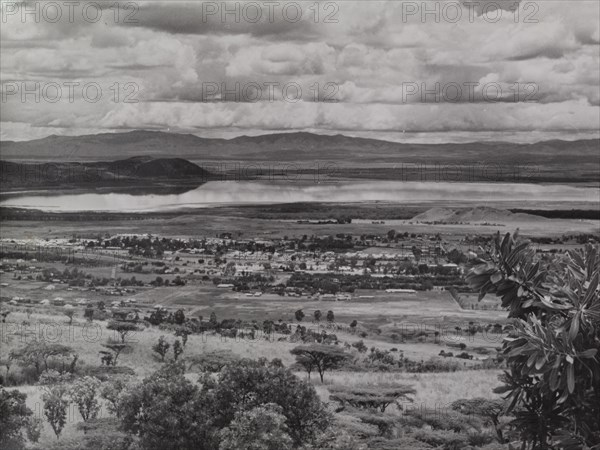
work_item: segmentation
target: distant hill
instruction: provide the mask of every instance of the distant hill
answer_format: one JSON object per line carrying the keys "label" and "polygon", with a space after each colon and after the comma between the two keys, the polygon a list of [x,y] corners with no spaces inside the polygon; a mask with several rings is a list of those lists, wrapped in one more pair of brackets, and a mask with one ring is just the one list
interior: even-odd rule
{"label": "distant hill", "polygon": [[411,159],[446,161],[456,160],[469,161],[473,163],[484,161],[530,161],[543,157],[549,162],[567,161],[579,157],[589,159],[600,146],[600,140],[561,141],[555,140],[530,144],[520,144],[500,142],[486,142],[458,144],[410,144],[336,135],[322,135],[304,132],[268,134],[259,136],[242,136],[231,139],[212,139],[199,137],[189,134],[181,134],[152,131],[130,131],[132,132],[76,136],[54,136],[28,141],[0,141],[0,155],[3,160],[43,159],[54,161],[105,161],[144,155],[156,158],[184,158],[190,160],[297,160],[302,161],[315,160],[353,160],[365,162]]}
{"label": "distant hill", "polygon": [[[558,183],[585,183],[597,186],[600,181],[598,162],[599,140],[560,141],[554,140],[529,144],[498,142],[481,142],[457,144],[409,144],[337,135],[322,135],[304,132],[268,134],[259,136],[242,136],[231,139],[210,139],[192,135],[150,131],[132,131],[123,133],[110,133],[80,136],[50,136],[42,139],[20,142],[6,141],[0,142],[0,158],[4,161],[103,162],[143,155],[153,159],[184,159],[212,171],[230,170],[233,164],[259,164],[260,172],[297,168],[310,171],[323,170],[335,173],[337,178],[415,181],[458,181]],[[149,167],[142,167],[140,174],[151,176],[171,169],[156,162]],[[171,166],[175,172],[188,170],[180,166]]]}
{"label": "distant hill", "polygon": [[[123,175],[145,178],[161,178],[178,179],[194,177],[208,177],[210,173],[197,165],[191,162],[181,158],[163,158],[153,159],[149,157],[133,157],[126,159],[113,162],[107,165],[110,170]],[[101,167],[104,165],[100,163],[95,165]]]}
{"label": "distant hill", "polygon": [[63,188],[96,187],[133,186],[161,184],[168,185],[171,181],[175,186],[185,182],[196,186],[208,181],[212,174],[196,164],[181,158],[154,158],[146,156],[142,156],[120,160],[104,162],[58,162],[54,163],[42,162],[29,162],[25,163],[8,161],[0,161],[0,181],[3,189],[13,188],[34,188],[55,187]]}
{"label": "distant hill", "polygon": [[535,215],[522,213],[514,213],[510,211],[482,206],[471,208],[462,208],[458,209],[442,208],[433,208],[412,218],[412,221],[425,222],[452,223],[501,223],[527,221],[543,222],[549,219]]}

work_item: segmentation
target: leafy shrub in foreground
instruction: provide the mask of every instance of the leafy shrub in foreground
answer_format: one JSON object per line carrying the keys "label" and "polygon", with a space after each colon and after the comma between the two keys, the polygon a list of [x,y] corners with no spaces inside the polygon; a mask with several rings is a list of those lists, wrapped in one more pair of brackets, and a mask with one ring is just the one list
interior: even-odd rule
{"label": "leafy shrub in foreground", "polygon": [[496,392],[507,394],[509,405],[516,417],[512,424],[521,441],[535,449],[592,447],[600,444],[600,322],[600,302],[598,291],[600,272],[599,247],[591,245],[543,260],[527,242],[507,234],[501,239],[498,233],[492,248],[485,258],[477,261],[467,278],[472,287],[480,291],[480,301],[488,292],[502,298],[502,306],[510,311],[508,316],[515,319],[513,331],[504,341],[503,350],[509,369],[502,378],[504,386]]}

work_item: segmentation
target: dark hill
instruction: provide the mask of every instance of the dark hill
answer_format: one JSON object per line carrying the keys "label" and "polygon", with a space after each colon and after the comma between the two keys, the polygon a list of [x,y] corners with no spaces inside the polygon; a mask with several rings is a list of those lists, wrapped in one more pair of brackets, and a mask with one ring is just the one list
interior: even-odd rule
{"label": "dark hill", "polygon": [[144,162],[137,166],[135,174],[141,177],[165,177],[175,179],[194,177],[207,177],[209,173],[197,165],[191,162],[181,158],[172,158],[168,159],[156,159]]}
{"label": "dark hill", "polygon": [[96,187],[152,185],[159,181],[161,185],[165,184],[175,186],[191,183],[197,185],[204,183],[211,177],[211,173],[196,164],[181,158],[162,158],[156,159],[146,156],[140,156],[121,160],[105,162],[92,162],[22,163],[7,161],[0,161],[0,177],[2,189],[58,187],[63,188]]}

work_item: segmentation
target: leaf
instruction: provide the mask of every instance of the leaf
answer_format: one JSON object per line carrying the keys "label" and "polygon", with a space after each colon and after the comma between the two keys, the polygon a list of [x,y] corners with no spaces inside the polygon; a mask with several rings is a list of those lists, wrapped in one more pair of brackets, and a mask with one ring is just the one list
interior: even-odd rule
{"label": "leaf", "polygon": [[550,378],[550,388],[553,392],[557,390],[559,386],[558,370],[555,368],[551,371]]}
{"label": "leaf", "polygon": [[579,357],[582,358],[594,358],[598,351],[598,349],[593,348],[591,349],[585,350],[585,351],[578,354]]}
{"label": "leaf", "polygon": [[579,322],[581,313],[577,312],[574,316],[571,322],[571,326],[569,332],[569,337],[571,341],[575,340],[579,331]]}
{"label": "leaf", "polygon": [[537,359],[535,365],[536,370],[539,370],[545,365],[546,359],[545,355],[540,355]]}
{"label": "leaf", "polygon": [[538,272],[540,266],[540,262],[538,261],[528,272],[526,278],[527,281],[532,279]]}
{"label": "leaf", "polygon": [[591,302],[595,295],[597,295],[597,290],[599,282],[600,272],[597,272],[590,282],[588,287],[584,301],[585,305]]}
{"label": "leaf", "polygon": [[569,393],[573,393],[574,391],[575,384],[574,367],[571,363],[567,369],[567,384]]}
{"label": "leaf", "polygon": [[568,254],[572,259],[578,266],[580,268],[585,268],[586,266],[584,261],[580,254],[576,251],[572,250],[568,250]]}

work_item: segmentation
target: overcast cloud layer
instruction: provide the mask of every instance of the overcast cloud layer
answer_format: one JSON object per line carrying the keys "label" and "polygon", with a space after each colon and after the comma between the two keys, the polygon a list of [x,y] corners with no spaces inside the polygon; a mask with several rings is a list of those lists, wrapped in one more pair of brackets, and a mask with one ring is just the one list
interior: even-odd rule
{"label": "overcast cloud layer", "polygon": [[[464,5],[455,1],[405,2],[353,1],[313,3],[308,2],[269,4],[259,2],[261,18],[255,20],[259,8],[239,5],[239,14],[220,15],[224,9],[235,10],[237,4],[217,2],[122,2],[117,22],[115,9],[85,9],[86,1],[74,7],[72,23],[67,6],[61,6],[62,17],[52,24],[57,12],[42,2],[9,6],[4,2],[1,28],[2,140],[34,139],[52,134],[82,134],[142,128],[186,132],[209,137],[298,130],[391,136],[426,136],[429,131],[440,142],[440,133],[447,133],[449,140],[476,140],[483,137],[514,139],[514,135],[571,138],[596,136],[600,125],[600,3],[596,1],[574,1],[516,2],[511,0]],[[103,92],[98,97],[95,87],[87,92],[89,98],[99,97],[95,103],[83,98],[82,87],[96,82]],[[22,88],[35,89],[33,83],[39,81],[39,103],[31,93],[22,99]],[[25,7],[32,11],[39,7],[39,24],[33,14],[22,16]],[[441,95],[423,93],[422,89],[434,90],[439,82]],[[80,83],[69,96],[68,83]],[[55,83],[61,87],[62,95],[57,99]],[[440,11],[422,16],[425,3],[429,11]],[[233,92],[223,95],[222,84]]]}

